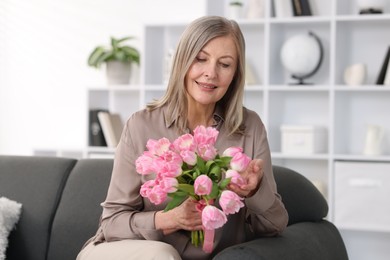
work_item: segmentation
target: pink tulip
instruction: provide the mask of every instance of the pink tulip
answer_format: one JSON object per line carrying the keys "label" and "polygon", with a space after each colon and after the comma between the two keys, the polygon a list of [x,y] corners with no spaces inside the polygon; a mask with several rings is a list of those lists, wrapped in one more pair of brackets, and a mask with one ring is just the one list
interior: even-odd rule
{"label": "pink tulip", "polygon": [[182,171],[181,165],[174,163],[165,162],[165,163],[160,166],[162,167],[158,169],[158,174],[161,178],[170,177],[177,177],[181,175]]}
{"label": "pink tulip", "polygon": [[158,205],[165,201],[167,197],[167,193],[160,187],[162,186],[156,185],[150,191],[148,195],[150,202],[156,205]]}
{"label": "pink tulip", "polygon": [[195,179],[194,186],[195,193],[198,195],[208,195],[211,193],[212,189],[212,180],[206,175],[200,175]]}
{"label": "pink tulip", "polygon": [[180,153],[180,152],[185,151],[195,151],[196,147],[196,145],[193,136],[190,134],[185,134],[177,138],[173,143],[174,149]]}
{"label": "pink tulip", "polygon": [[198,145],[198,153],[201,158],[206,161],[211,160],[212,160],[216,157],[217,153],[217,149],[212,145],[205,144],[202,144]]}
{"label": "pink tulip", "polygon": [[169,150],[171,145],[170,141],[166,138],[162,138],[158,140],[150,139],[148,140],[146,146],[149,151],[153,154],[160,156],[164,154],[165,152]]}
{"label": "pink tulip", "polygon": [[242,153],[243,151],[244,150],[240,147],[231,147],[227,148],[223,153],[222,156],[227,156],[232,157],[236,154],[238,153]]}
{"label": "pink tulip", "polygon": [[197,160],[197,156],[195,152],[193,151],[185,150],[180,152],[180,156],[181,156],[184,162],[191,166],[194,166],[196,164]]}
{"label": "pink tulip", "polygon": [[199,126],[194,129],[194,139],[197,144],[203,144],[214,145],[216,142],[219,132],[215,128],[211,127],[210,127]]}
{"label": "pink tulip", "polygon": [[246,181],[237,171],[230,169],[226,171],[226,178],[231,178],[231,180],[230,182],[239,186],[245,185],[246,183]]}
{"label": "pink tulip", "polygon": [[251,160],[252,159],[245,154],[243,153],[236,153],[231,160],[230,164],[231,168],[231,169],[241,172],[245,170],[249,164]]}
{"label": "pink tulip", "polygon": [[146,175],[150,174],[155,172],[154,161],[155,159],[153,155],[149,152],[145,152],[139,157],[138,157],[135,163],[136,165],[136,170],[139,174]]}
{"label": "pink tulip", "polygon": [[202,223],[205,229],[211,230],[216,229],[221,227],[227,222],[227,218],[225,214],[219,209],[213,206],[209,205],[203,209],[202,214]]}
{"label": "pink tulip", "polygon": [[238,212],[240,208],[244,206],[244,203],[242,202],[243,198],[239,197],[235,192],[228,190],[224,190],[221,195],[219,201],[221,207],[223,211],[226,215],[230,214],[234,214]]}
{"label": "pink tulip", "polygon": [[148,181],[147,181],[141,186],[140,191],[140,195],[143,197],[148,197],[150,192],[152,189],[156,184],[155,180],[150,180]]}
{"label": "pink tulip", "polygon": [[161,158],[167,163],[177,165],[177,167],[181,167],[182,163],[182,159],[180,155],[172,151],[166,151],[159,157]]}
{"label": "pink tulip", "polygon": [[178,180],[176,178],[172,178],[168,177],[169,178],[163,178],[160,183],[160,186],[164,192],[169,193],[176,192],[178,188]]}

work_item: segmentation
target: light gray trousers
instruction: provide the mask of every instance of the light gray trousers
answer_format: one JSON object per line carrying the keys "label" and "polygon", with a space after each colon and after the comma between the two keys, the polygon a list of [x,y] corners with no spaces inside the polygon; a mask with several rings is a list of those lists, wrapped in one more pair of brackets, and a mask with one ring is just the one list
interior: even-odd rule
{"label": "light gray trousers", "polygon": [[129,260],[133,259],[136,260],[140,259],[145,260],[181,260],[179,253],[169,244],[162,242],[158,241],[144,240],[120,240],[122,241],[106,242],[95,245],[91,242],[79,253],[76,260],[108,260],[106,259],[115,260]]}

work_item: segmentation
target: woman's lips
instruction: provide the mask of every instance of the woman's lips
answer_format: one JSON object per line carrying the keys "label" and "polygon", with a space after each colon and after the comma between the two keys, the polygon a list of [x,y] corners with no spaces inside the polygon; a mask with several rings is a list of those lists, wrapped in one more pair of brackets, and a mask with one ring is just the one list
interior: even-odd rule
{"label": "woman's lips", "polygon": [[195,81],[200,87],[208,89],[214,89],[218,87],[213,84],[199,82]]}

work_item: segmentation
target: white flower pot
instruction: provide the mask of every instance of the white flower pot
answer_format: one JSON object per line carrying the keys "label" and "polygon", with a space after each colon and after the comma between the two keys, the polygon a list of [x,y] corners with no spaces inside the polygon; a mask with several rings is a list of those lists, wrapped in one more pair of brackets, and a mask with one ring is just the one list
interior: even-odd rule
{"label": "white flower pot", "polygon": [[242,18],[243,8],[242,6],[238,5],[229,5],[229,17],[234,20],[237,20]]}
{"label": "white flower pot", "polygon": [[110,61],[106,63],[106,73],[107,83],[108,85],[112,85],[129,84],[130,80],[131,70],[131,64],[130,62]]}

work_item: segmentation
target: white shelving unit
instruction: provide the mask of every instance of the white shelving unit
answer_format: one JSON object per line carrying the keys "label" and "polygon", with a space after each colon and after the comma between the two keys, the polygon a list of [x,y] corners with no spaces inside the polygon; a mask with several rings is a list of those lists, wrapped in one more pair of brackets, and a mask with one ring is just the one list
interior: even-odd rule
{"label": "white shelving unit", "polygon": [[[256,19],[237,19],[246,38],[247,60],[255,75],[256,83],[246,86],[245,105],[259,114],[266,125],[274,164],[286,166],[300,172],[314,182],[321,182],[324,187],[324,194],[330,205],[329,219],[334,220],[334,196],[335,176],[334,170],[336,161],[390,162],[390,86],[375,85],[377,78],[390,42],[390,2],[384,14],[368,15],[358,15],[357,0],[331,1],[310,0],[314,16],[279,18],[274,15],[273,0],[264,0],[264,16]],[[103,108],[120,113],[124,120],[154,98],[160,97],[165,90],[164,78],[165,58],[170,49],[174,49],[183,30],[190,21],[179,23],[163,23],[145,24],[144,31],[141,67],[141,83],[135,86],[113,86],[98,88],[89,88],[88,93],[88,108]],[[280,51],[284,42],[294,35],[308,32],[313,31],[321,39],[324,49],[324,58],[320,68],[314,76],[306,80],[313,85],[290,85],[294,81],[283,67],[280,58]],[[327,149],[324,153],[307,155],[285,154],[281,153],[281,133],[280,128],[282,124],[326,126],[327,132]],[[371,240],[376,237],[381,240],[377,247],[373,246],[363,249],[372,251],[374,255],[369,259],[381,259],[383,255],[390,254],[388,247],[384,246],[383,239],[390,243],[390,232],[384,232],[377,236],[375,231],[360,230],[358,226],[341,231],[346,233],[348,251],[352,251],[353,259],[359,259],[360,244],[366,238]],[[377,124],[384,127],[385,133],[382,156],[364,156],[363,151],[367,124]],[[367,76],[363,86],[346,86],[342,77],[346,67],[358,62],[366,65]],[[205,6],[205,14],[227,15],[228,0],[207,0],[202,2]],[[359,234],[362,238],[354,241],[354,236],[348,236],[350,232]],[[249,0],[243,2],[248,5]]]}

